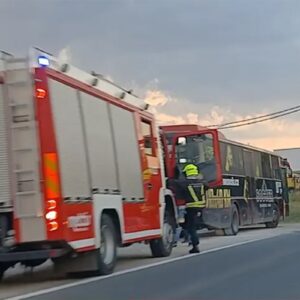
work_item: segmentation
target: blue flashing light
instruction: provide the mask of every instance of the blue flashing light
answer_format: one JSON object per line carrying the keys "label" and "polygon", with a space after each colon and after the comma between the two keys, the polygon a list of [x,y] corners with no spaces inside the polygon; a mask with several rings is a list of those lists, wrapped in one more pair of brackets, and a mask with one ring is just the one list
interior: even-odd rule
{"label": "blue flashing light", "polygon": [[49,59],[45,56],[42,55],[38,57],[38,64],[42,67],[46,67],[50,65]]}

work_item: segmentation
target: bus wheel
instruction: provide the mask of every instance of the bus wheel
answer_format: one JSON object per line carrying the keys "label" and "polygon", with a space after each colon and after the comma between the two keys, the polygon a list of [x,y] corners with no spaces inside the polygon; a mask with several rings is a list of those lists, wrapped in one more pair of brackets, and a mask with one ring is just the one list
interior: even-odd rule
{"label": "bus wheel", "polygon": [[165,216],[163,228],[163,235],[161,238],[153,240],[150,241],[150,247],[153,257],[166,257],[170,255],[172,251],[174,238],[174,229],[172,225],[173,224],[172,219],[168,211],[165,214]]}
{"label": "bus wheel", "polygon": [[265,224],[267,228],[276,228],[278,225],[280,218],[279,208],[277,204],[275,204],[273,210],[273,220],[270,222],[266,222]]}
{"label": "bus wheel", "polygon": [[117,244],[116,231],[115,226],[111,218],[107,214],[103,214],[101,221],[101,245],[99,250],[98,261],[98,268],[97,275],[107,275],[112,273],[114,269],[116,264],[117,252]]}
{"label": "bus wheel", "polygon": [[237,205],[233,205],[232,209],[231,220],[231,224],[229,228],[225,228],[224,230],[224,234],[228,236],[231,235],[236,235],[238,233],[239,229],[239,215],[238,210],[236,206]]}

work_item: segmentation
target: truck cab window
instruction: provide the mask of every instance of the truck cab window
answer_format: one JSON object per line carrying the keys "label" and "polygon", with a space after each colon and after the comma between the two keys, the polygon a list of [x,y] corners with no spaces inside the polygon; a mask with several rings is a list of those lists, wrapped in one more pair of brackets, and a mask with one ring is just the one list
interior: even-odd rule
{"label": "truck cab window", "polygon": [[216,166],[212,136],[209,134],[202,135],[188,136],[179,138],[176,147],[176,169],[182,171],[186,164],[193,164],[197,165],[200,172],[203,176],[204,180],[209,182],[215,180],[216,176]]}
{"label": "truck cab window", "polygon": [[151,127],[151,123],[148,122],[143,120],[141,124],[144,143],[145,154],[151,156],[155,155],[154,154],[153,147],[153,135]]}

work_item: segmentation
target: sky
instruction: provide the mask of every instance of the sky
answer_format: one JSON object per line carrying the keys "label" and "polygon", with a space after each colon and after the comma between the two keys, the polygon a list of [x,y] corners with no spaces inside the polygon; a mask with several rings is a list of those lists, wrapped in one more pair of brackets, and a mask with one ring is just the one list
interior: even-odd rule
{"label": "sky", "polygon": [[[134,91],[149,102],[160,124],[197,123],[203,125],[217,124],[260,115],[295,106],[300,104],[300,1],[296,0],[42,0],[0,0],[1,49],[19,55],[25,55],[30,46],[37,46],[54,54],[67,53],[73,64],[88,71],[93,70],[104,75],[125,87]],[[228,138],[267,149],[294,147],[300,147],[300,112],[283,118],[254,125],[223,131]]]}

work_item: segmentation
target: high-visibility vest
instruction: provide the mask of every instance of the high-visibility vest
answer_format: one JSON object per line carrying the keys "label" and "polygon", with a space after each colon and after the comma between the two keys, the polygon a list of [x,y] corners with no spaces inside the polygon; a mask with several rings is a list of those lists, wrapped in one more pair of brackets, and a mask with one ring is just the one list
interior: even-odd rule
{"label": "high-visibility vest", "polygon": [[204,185],[194,184],[196,183],[191,183],[187,185],[187,191],[189,195],[189,199],[186,199],[186,207],[189,208],[204,208],[205,206],[205,200]]}
{"label": "high-visibility vest", "polygon": [[189,177],[191,178],[180,179],[170,180],[168,182],[168,187],[172,189],[175,193],[177,198],[185,200],[186,207],[204,208],[206,203],[205,198],[205,189],[203,184],[199,182],[198,178],[193,178]]}

